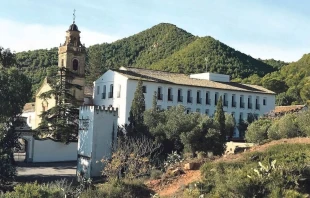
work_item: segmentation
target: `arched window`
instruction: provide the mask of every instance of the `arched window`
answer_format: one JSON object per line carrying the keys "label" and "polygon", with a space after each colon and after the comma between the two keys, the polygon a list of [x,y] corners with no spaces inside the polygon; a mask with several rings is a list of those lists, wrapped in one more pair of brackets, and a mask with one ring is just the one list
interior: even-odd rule
{"label": "arched window", "polygon": [[76,71],[78,70],[78,61],[79,60],[75,59],[73,61],[73,70]]}

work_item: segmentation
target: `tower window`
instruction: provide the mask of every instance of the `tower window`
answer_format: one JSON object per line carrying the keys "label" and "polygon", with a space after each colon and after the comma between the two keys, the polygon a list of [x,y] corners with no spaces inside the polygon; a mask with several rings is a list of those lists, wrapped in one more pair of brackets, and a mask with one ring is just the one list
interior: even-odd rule
{"label": "tower window", "polygon": [[75,59],[73,61],[73,70],[76,71],[78,70],[78,61],[79,60]]}

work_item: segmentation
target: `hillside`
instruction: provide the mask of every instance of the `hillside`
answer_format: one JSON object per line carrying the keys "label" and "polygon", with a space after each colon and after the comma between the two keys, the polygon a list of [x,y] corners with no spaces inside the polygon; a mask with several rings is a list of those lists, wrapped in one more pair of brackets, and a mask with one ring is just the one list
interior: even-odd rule
{"label": "hillside", "polygon": [[[152,180],[147,182],[148,187],[153,190],[161,196],[166,197],[182,197],[185,191],[187,191],[191,183],[195,183],[200,182],[205,184],[200,186],[202,188],[206,188],[207,180],[213,180],[213,177],[209,178],[205,178],[207,174],[206,169],[212,169],[213,166],[217,168],[219,163],[222,172],[218,174],[221,174],[224,176],[225,173],[229,174],[230,172],[225,170],[224,168],[237,167],[240,169],[244,166],[247,168],[245,173],[245,177],[252,172],[254,167],[255,169],[259,161],[263,161],[264,165],[270,156],[273,159],[277,159],[277,165],[283,163],[284,160],[287,165],[289,164],[294,166],[293,161],[289,161],[290,157],[295,156],[297,161],[297,155],[303,155],[303,153],[310,153],[310,138],[294,138],[290,139],[283,139],[270,142],[262,145],[258,145],[251,148],[246,152],[233,155],[225,155],[221,157],[209,162],[202,167],[198,170],[186,170],[184,174],[178,177],[172,178],[168,182],[162,179],[160,180]],[[249,156],[259,156],[259,158],[254,160],[250,160]],[[240,172],[240,170],[232,172],[235,175]],[[287,151],[282,151],[283,147],[288,148]],[[225,179],[223,185],[226,185],[227,181]],[[206,189],[198,189],[202,192]],[[212,195],[210,196],[206,195],[206,197],[212,197]],[[195,189],[190,189],[194,192]],[[302,148],[304,150],[298,150]],[[238,184],[241,181],[237,181]],[[250,168],[246,167],[249,166]]]}
{"label": "hillside", "polygon": [[[114,42],[110,44],[106,43],[90,46],[87,50],[87,59],[88,65],[96,65],[91,67],[87,66],[87,78],[88,82],[92,82],[96,77],[110,68],[118,68],[121,66],[127,66],[188,73],[201,72],[205,71],[205,58],[208,58],[209,71],[228,74],[235,78],[244,78],[254,74],[262,76],[278,69],[257,59],[255,59],[232,48],[211,37],[205,37],[199,38],[174,25],[166,23],[161,23],[151,28],[126,38]],[[26,73],[32,80],[35,89],[45,76],[47,72],[46,68],[57,64],[57,47],[50,50],[37,50],[17,53],[17,63]]]}
{"label": "hillside", "polygon": [[240,52],[235,50],[232,48],[209,36],[197,39],[184,48],[176,52],[167,58],[160,61],[156,63],[151,66],[152,69],[171,71],[173,72],[190,73],[204,72],[206,70],[205,68],[206,62],[205,58],[207,58],[208,64],[208,71],[212,72],[228,74],[233,78],[244,78],[249,76],[253,74],[257,74],[261,76],[276,70],[274,68],[266,64]]}

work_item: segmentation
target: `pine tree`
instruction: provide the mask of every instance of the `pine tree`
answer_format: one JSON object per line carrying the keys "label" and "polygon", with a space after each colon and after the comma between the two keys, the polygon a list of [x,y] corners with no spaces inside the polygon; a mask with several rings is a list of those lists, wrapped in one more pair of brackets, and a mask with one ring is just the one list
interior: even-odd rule
{"label": "pine tree", "polygon": [[103,72],[101,68],[102,62],[102,52],[99,45],[96,45],[89,49],[88,55],[89,59],[88,61],[87,68],[86,83],[92,85],[93,81],[97,80],[101,75]]}
{"label": "pine tree", "polygon": [[74,88],[81,89],[81,85],[71,84],[73,77],[74,79],[75,74],[64,68],[60,68],[58,74],[54,78],[50,78],[49,83],[52,88],[50,91],[42,93],[39,97],[45,100],[54,97],[56,101],[56,105],[50,109],[43,112],[40,116],[42,119],[40,124],[37,130],[42,134],[49,135],[56,139],[66,143],[77,140],[78,131],[78,127],[79,109],[78,110],[79,101],[75,97],[73,92],[72,94]]}
{"label": "pine tree", "polygon": [[[218,99],[216,110],[214,119],[219,131],[220,131],[220,140],[223,145],[225,145],[226,139],[225,121],[225,116],[223,108],[223,103],[222,96],[220,96],[219,101]],[[221,152],[224,152],[224,148],[223,146],[223,151]]]}
{"label": "pine tree", "polygon": [[157,92],[155,90],[153,97],[152,104],[152,108],[155,112],[157,109]]}
{"label": "pine tree", "polygon": [[129,126],[127,129],[128,135],[134,135],[144,134],[145,132],[144,120],[143,116],[145,109],[145,98],[143,92],[143,83],[140,79],[138,82],[138,83],[134,96],[134,98],[132,102],[130,113],[130,115],[128,119],[130,123],[129,122]]}

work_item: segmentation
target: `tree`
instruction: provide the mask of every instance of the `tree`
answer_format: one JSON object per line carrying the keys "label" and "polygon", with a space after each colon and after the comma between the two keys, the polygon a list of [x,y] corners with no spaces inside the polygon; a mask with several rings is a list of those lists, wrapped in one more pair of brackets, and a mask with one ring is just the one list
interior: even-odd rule
{"label": "tree", "polygon": [[9,50],[11,49],[4,49],[4,48],[0,46],[0,68],[2,67],[6,68],[14,66],[16,62],[16,58],[15,60],[16,55]]}
{"label": "tree", "polygon": [[97,80],[100,75],[106,71],[102,71],[101,67],[102,65],[102,53],[101,49],[99,45],[91,46],[93,47],[88,50],[88,60],[86,78],[86,83],[92,85],[93,81]]}
{"label": "tree", "polygon": [[22,109],[26,102],[30,99],[31,95],[31,84],[27,77],[21,73],[18,69],[14,68],[4,69],[6,68],[0,68],[0,129],[0,188],[4,184],[12,180],[12,179],[16,174],[16,169],[13,163],[14,161],[13,148],[19,146],[18,141],[18,134],[15,129],[20,123],[17,118],[22,113]]}
{"label": "tree", "polygon": [[268,119],[260,119],[258,120],[253,122],[249,125],[245,134],[245,140],[248,142],[253,143],[257,143],[259,144],[266,140],[267,140],[267,132],[269,128],[271,125],[271,121]]}
{"label": "tree", "polygon": [[127,130],[128,134],[129,135],[133,135],[146,134],[145,126],[143,122],[144,122],[144,118],[143,117],[145,109],[145,98],[143,92],[143,84],[142,80],[139,80],[138,83],[131,106],[130,115],[128,119],[129,121],[129,125]]}
{"label": "tree", "polygon": [[230,138],[230,140],[233,136],[233,133],[235,129],[236,123],[235,124],[235,119],[231,114],[225,113],[225,124],[226,136]]}
{"label": "tree", "polygon": [[225,116],[223,108],[223,103],[222,96],[220,96],[219,100],[218,100],[215,114],[214,119],[219,131],[220,131],[221,135],[221,142],[222,140],[224,144],[226,142],[226,138],[225,121]]}
{"label": "tree", "polygon": [[56,105],[50,109],[46,111],[42,112],[40,116],[42,119],[37,130],[40,134],[44,134],[49,135],[56,139],[66,143],[77,140],[78,130],[78,126],[79,110],[78,108],[79,102],[72,93],[72,89],[81,89],[80,85],[70,83],[75,75],[70,71],[64,68],[60,68],[58,74],[53,78],[51,78],[50,84],[52,88],[50,91],[42,93],[39,98],[45,99],[54,97],[56,101]]}
{"label": "tree", "polygon": [[280,93],[285,92],[288,88],[285,82],[281,80],[273,78],[264,77],[262,81],[262,83],[263,87],[264,87],[275,92],[276,93]]}

